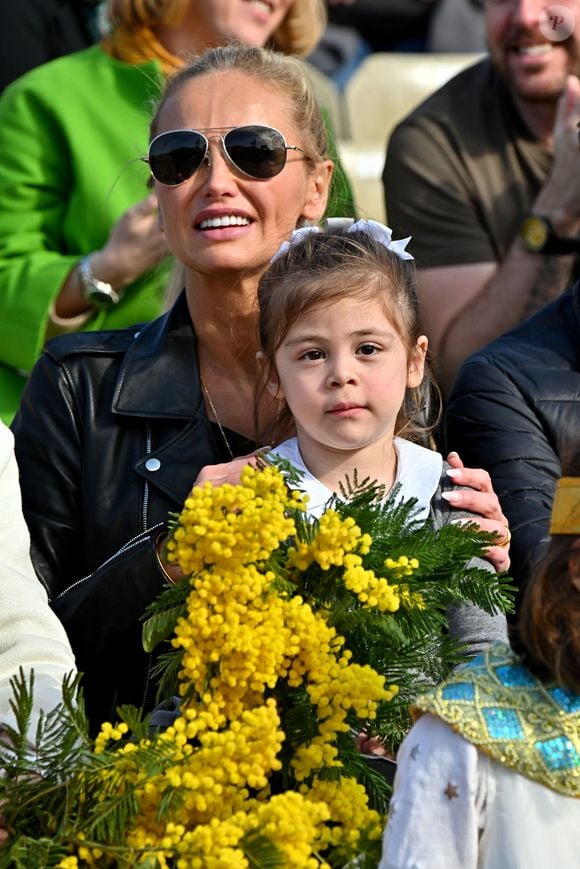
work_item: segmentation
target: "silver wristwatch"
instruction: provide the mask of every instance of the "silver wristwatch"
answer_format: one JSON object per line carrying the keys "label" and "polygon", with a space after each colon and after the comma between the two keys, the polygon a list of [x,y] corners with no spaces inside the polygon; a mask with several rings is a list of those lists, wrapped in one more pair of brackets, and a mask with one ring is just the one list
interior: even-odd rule
{"label": "silver wristwatch", "polygon": [[91,270],[90,255],[81,260],[78,269],[79,276],[84,299],[91,305],[98,308],[108,308],[117,305],[121,299],[121,295],[109,283],[97,279]]}

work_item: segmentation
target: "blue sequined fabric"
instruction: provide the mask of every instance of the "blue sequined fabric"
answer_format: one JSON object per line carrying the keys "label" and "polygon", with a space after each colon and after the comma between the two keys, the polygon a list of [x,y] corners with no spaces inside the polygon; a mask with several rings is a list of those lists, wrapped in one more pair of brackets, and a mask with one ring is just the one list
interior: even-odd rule
{"label": "blue sequined fabric", "polygon": [[427,711],[439,717],[482,751],[525,776],[541,783],[560,793],[580,798],[580,697],[559,685],[544,685],[530,673],[508,646],[496,643],[490,650],[460,668],[443,684],[428,694],[418,698],[411,711],[415,718]]}

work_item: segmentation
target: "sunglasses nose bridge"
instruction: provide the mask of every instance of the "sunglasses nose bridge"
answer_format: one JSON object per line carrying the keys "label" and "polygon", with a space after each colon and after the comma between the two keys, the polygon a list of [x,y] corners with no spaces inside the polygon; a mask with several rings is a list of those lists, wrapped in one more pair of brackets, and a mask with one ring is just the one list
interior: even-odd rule
{"label": "sunglasses nose bridge", "polygon": [[206,154],[204,160],[209,168],[212,168],[212,148],[214,151],[214,160],[216,152],[227,167],[229,172],[235,171],[239,171],[239,168],[228,152],[225,140],[226,134],[214,134],[206,137],[207,143]]}

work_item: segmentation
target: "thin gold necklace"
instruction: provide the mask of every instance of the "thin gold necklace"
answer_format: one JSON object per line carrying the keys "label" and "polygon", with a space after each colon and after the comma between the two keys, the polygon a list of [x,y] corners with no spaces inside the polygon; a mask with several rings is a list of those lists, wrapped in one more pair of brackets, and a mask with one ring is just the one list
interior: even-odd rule
{"label": "thin gold necklace", "polygon": [[218,414],[208,390],[202,378],[200,379],[202,390],[209,405],[229,454],[232,461],[235,457],[234,454],[225,434],[225,432]]}

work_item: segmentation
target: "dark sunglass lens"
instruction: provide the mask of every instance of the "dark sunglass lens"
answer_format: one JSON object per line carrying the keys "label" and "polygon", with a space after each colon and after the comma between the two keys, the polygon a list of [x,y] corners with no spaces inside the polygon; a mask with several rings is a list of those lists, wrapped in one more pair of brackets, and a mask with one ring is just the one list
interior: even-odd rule
{"label": "dark sunglass lens", "polygon": [[259,179],[271,178],[280,173],[286,162],[286,149],[284,139],[278,131],[267,127],[255,126],[248,126],[235,129],[227,133],[224,139],[225,148],[232,162],[241,170],[248,175]]}
{"label": "dark sunglass lens", "polygon": [[206,152],[206,143],[204,137],[194,131],[177,131],[162,134],[151,143],[149,154],[149,163],[153,177],[162,184],[170,186],[175,186],[190,178],[202,163]]}

